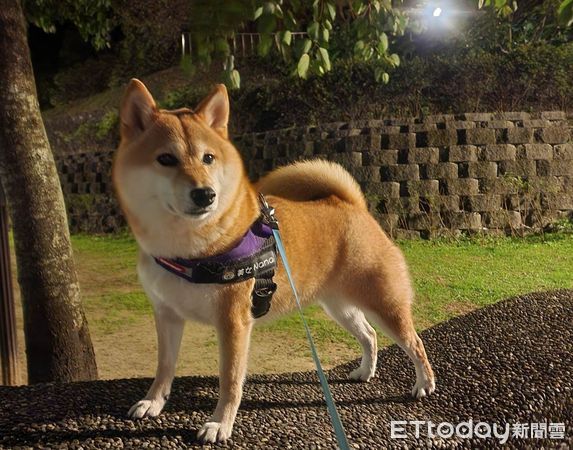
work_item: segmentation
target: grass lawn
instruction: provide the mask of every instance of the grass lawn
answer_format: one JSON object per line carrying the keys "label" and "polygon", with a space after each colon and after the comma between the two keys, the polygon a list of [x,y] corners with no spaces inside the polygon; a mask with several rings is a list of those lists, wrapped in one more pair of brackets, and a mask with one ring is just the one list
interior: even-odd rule
{"label": "grass lawn", "polygon": [[[423,329],[450,318],[508,297],[533,291],[573,287],[573,234],[547,234],[522,238],[476,238],[452,241],[402,241],[398,243],[408,260],[417,295],[414,310],[417,329]],[[134,240],[127,236],[104,237],[77,235],[72,238],[79,273],[86,312],[102,378],[115,378],[154,375],[156,345],[151,306],[140,288],[135,272],[137,250]],[[250,372],[274,372],[313,369],[300,319],[294,314],[255,329],[250,359]],[[306,313],[323,362],[328,367],[359,357],[359,346],[352,337],[328,318],[318,306],[307,308]],[[214,330],[203,325],[189,324],[186,328],[178,369],[179,374],[216,374],[218,355]],[[381,336],[380,345],[386,345],[390,342]],[[23,337],[20,332],[20,347],[23,355]],[[18,315],[21,326],[21,310]]]}

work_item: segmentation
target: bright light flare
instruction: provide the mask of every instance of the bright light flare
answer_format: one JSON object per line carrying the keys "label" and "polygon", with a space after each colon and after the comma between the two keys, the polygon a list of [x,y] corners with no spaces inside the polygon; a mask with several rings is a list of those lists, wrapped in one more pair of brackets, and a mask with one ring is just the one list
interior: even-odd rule
{"label": "bright light flare", "polygon": [[442,9],[438,7],[434,9],[433,14],[432,12],[433,17],[440,17],[442,13]]}

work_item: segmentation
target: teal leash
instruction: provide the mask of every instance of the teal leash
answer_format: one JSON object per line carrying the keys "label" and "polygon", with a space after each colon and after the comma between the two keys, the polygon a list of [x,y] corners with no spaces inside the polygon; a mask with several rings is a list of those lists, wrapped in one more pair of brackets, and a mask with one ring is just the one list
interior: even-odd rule
{"label": "teal leash", "polygon": [[340,450],[350,450],[344,427],[340,418],[325,375],[307,322],[305,318],[297,291],[294,284],[293,278],[279,231],[278,222],[274,215],[274,209],[268,205],[263,195],[259,194],[260,201],[261,201],[265,218],[272,230],[277,246],[277,248],[283,262],[291,288],[295,297],[297,305],[305,330],[307,339],[309,343],[313,360],[315,364],[321,386],[326,402],[327,407],[335,433],[338,445]]}

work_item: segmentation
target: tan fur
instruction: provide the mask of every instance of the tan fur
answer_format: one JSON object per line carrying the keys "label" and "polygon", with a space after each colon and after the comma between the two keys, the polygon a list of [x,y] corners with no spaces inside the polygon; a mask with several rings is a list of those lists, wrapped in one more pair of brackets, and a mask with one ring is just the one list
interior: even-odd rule
{"label": "tan fur", "polygon": [[257,189],[264,194],[277,195],[284,198],[297,201],[316,200],[333,195],[366,211],[367,206],[359,185],[351,175],[339,165],[335,163],[318,159],[293,164],[279,168],[262,178],[256,185]]}
{"label": "tan fur", "polygon": [[[131,408],[130,416],[141,417],[158,415],[170,391],[183,322],[188,319],[203,321],[216,327],[220,346],[220,397],[212,417],[199,432],[199,438],[209,443],[229,438],[240,401],[245,374],[250,332],[253,325],[293,310],[296,306],[281,261],[275,277],[278,288],[268,315],[255,321],[250,312],[253,281],[224,285],[197,285],[185,282],[156,265],[152,256],[195,258],[210,256],[227,251],[239,241],[259,215],[257,191],[265,192],[269,203],[274,206],[296,285],[305,304],[320,299],[326,311],[357,338],[363,349],[362,364],[349,376],[366,382],[373,376],[376,365],[376,335],[366,318],[371,318],[405,350],[415,364],[417,381],[412,393],[418,398],[434,391],[434,376],[422,343],[415,331],[411,315],[413,292],[405,260],[401,252],[388,238],[367,210],[364,198],[353,178],[340,165],[322,161],[301,162],[272,172],[255,186],[249,181],[239,154],[227,138],[228,100],[224,87],[218,87],[193,113],[189,110],[159,111],[143,84],[132,81],[122,105],[122,140],[114,162],[113,181],[124,212],[140,247],[139,276],[154,306],[159,344],[159,356],[156,378],[146,397]],[[190,205],[187,195],[192,188],[211,186],[217,193],[217,206],[197,220],[183,211]],[[167,152],[175,154],[181,163],[176,167],[162,167],[155,161],[158,155]],[[208,152],[215,155],[215,163],[206,166],[201,159]]]}

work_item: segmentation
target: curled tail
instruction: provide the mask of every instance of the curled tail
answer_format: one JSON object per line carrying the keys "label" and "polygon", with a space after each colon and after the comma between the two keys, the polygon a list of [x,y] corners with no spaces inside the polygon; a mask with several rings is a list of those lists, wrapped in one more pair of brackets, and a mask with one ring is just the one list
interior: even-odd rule
{"label": "curled tail", "polygon": [[317,159],[299,162],[276,169],[258,181],[256,186],[262,194],[274,195],[296,201],[316,200],[334,195],[342,200],[365,210],[367,209],[367,205],[359,185],[349,172],[337,163]]}

